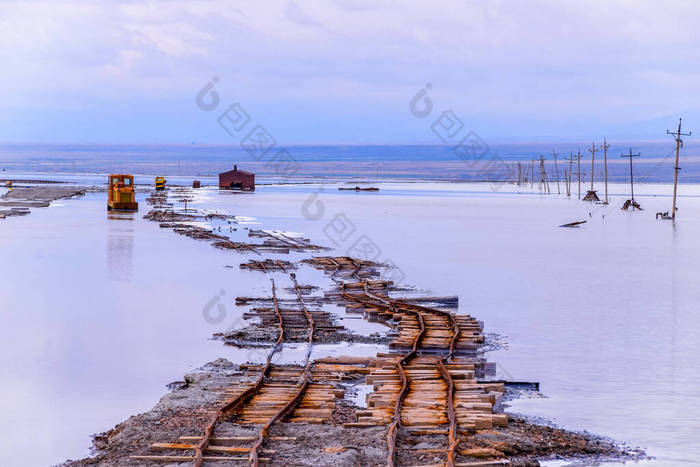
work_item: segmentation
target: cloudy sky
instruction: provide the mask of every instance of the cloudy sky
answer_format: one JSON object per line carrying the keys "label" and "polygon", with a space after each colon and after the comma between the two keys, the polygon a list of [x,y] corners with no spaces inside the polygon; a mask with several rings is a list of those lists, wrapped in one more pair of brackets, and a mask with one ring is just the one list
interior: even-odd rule
{"label": "cloudy sky", "polygon": [[[229,104],[238,103],[282,143],[436,143],[429,121],[444,110],[453,110],[468,127],[485,137],[518,139],[617,136],[660,138],[678,116],[684,116],[690,126],[700,121],[700,42],[697,24],[700,8],[696,2],[606,1],[575,2],[553,1],[381,1],[377,0],[277,1],[107,1],[93,2],[0,2],[0,142],[227,143],[230,138],[215,122]],[[409,102],[428,82],[435,111],[427,118],[417,118],[409,112]],[[220,105],[206,112],[196,106],[196,94],[215,76]]]}

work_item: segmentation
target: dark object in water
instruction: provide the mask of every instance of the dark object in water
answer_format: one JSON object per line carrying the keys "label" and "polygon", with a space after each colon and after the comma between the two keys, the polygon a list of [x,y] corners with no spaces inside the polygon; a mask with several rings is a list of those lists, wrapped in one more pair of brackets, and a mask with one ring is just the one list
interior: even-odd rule
{"label": "dark object in water", "polygon": [[578,221],[561,225],[558,227],[565,227],[572,228],[577,227],[587,222],[586,220],[582,221]]}
{"label": "dark object in water", "polygon": [[636,200],[631,199],[626,200],[626,201],[621,209],[623,210],[627,210],[631,208],[632,208],[633,212],[635,209],[639,210],[643,210],[639,204],[635,201]]}
{"label": "dark object in water", "polygon": [[671,218],[670,214],[669,216],[669,211],[665,211],[667,212],[657,212],[656,215],[656,219],[662,218],[660,219],[664,220],[670,220]]}
{"label": "dark object in water", "polygon": [[480,380],[479,383],[482,384],[496,384],[501,383],[505,385],[503,386],[524,390],[539,391],[540,387],[540,382],[511,381],[503,380]]}
{"label": "dark object in water", "polygon": [[595,190],[589,190],[583,199],[585,201],[596,201],[596,202],[600,201],[600,200]]}
{"label": "dark object in water", "polygon": [[15,216],[19,216],[26,215],[30,213],[30,210],[26,208],[12,208],[9,210],[0,210],[0,219],[5,219],[6,217]]}
{"label": "dark object in water", "polygon": [[344,187],[340,187],[337,189],[344,191],[379,191],[379,188],[375,187],[368,187],[364,188],[362,187],[356,186],[350,188]]}

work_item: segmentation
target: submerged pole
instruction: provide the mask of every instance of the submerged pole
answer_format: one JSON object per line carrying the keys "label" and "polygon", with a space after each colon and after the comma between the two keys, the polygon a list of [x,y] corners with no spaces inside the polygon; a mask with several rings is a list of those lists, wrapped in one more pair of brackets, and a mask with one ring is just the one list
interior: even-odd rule
{"label": "submerged pole", "polygon": [[680,169],[679,164],[679,151],[683,144],[681,136],[690,136],[692,132],[685,134],[681,132],[682,119],[679,119],[679,122],[677,132],[672,132],[669,130],[667,130],[667,134],[673,135],[676,142],[676,150],[674,171],[674,178],[673,201],[671,219],[675,220],[676,209],[677,187],[678,173]]}
{"label": "submerged pole", "polygon": [[629,154],[624,154],[620,155],[623,157],[627,157],[629,158],[630,170],[630,174],[631,196],[631,205],[633,212],[635,208],[634,192],[633,185],[633,166],[632,161],[633,157],[638,157],[641,155],[639,154],[633,154],[631,148],[629,150]]}
{"label": "submerged pole", "polygon": [[579,149],[577,156],[577,165],[578,185],[578,198],[580,201],[581,197],[581,175],[580,164],[580,160],[582,156]]}
{"label": "submerged pole", "polygon": [[557,154],[555,150],[552,151],[554,161],[555,169],[555,175],[556,177],[558,194],[561,194],[559,180],[558,168],[557,163]]}
{"label": "submerged pole", "polygon": [[591,154],[592,154],[592,158],[591,181],[591,186],[590,190],[593,191],[594,189],[594,166],[595,154],[599,149],[600,148],[596,148],[595,143],[592,143],[592,147],[588,149]]}
{"label": "submerged pole", "polygon": [[572,170],[572,166],[574,155],[573,157],[573,152],[570,152],[569,167],[568,175],[568,179],[567,196],[570,196],[571,188],[570,183],[571,185]]}
{"label": "submerged pole", "polygon": [[608,204],[609,203],[608,198],[608,179],[607,156],[607,149],[611,146],[606,142],[606,138],[604,136],[604,142],[602,146],[602,147],[604,151],[604,167],[605,189],[605,193],[604,204]]}

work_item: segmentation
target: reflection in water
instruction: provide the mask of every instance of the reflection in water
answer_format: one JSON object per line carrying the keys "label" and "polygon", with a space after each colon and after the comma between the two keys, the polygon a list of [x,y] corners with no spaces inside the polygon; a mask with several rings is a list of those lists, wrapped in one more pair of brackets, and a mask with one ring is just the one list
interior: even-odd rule
{"label": "reflection in water", "polygon": [[134,230],[131,222],[119,222],[122,221],[134,221],[134,213],[118,212],[108,212],[108,221],[107,263],[108,277],[112,280],[124,282],[131,282],[133,275],[133,236]]}

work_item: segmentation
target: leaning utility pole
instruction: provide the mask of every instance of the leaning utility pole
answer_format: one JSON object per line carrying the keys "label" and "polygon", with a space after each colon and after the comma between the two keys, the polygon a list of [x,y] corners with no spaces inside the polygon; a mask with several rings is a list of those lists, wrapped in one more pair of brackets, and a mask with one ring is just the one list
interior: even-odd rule
{"label": "leaning utility pole", "polygon": [[641,209],[640,205],[636,203],[634,199],[633,182],[633,166],[632,161],[633,157],[639,157],[641,154],[632,154],[632,151],[630,147],[628,155],[622,154],[621,157],[628,157],[630,162],[630,173],[631,195],[631,199],[625,202],[622,209],[627,210],[630,206],[634,212],[634,208],[642,210]]}
{"label": "leaning utility pole", "polygon": [[577,159],[577,165],[578,185],[578,198],[580,201],[581,197],[581,175],[580,164],[580,160],[583,156],[580,154],[580,150],[579,150],[576,157]]}
{"label": "leaning utility pole", "polygon": [[550,192],[545,165],[544,161],[544,158],[541,154],[540,157],[540,183],[542,186],[543,190],[546,190],[549,195]]}
{"label": "leaning utility pole", "polygon": [[557,184],[558,194],[561,194],[560,188],[558,171],[557,162],[557,154],[555,150],[552,151],[554,161],[555,169],[555,173]]}
{"label": "leaning utility pole", "polygon": [[675,220],[676,208],[677,183],[679,167],[679,151],[683,144],[681,136],[690,136],[692,132],[686,134],[681,132],[681,127],[682,119],[679,119],[679,123],[677,132],[672,132],[669,130],[667,130],[667,134],[673,135],[676,142],[676,150],[674,179],[673,202],[671,217],[672,220]]}
{"label": "leaning utility pole", "polygon": [[569,166],[568,177],[567,196],[570,196],[571,189],[570,185],[573,171],[572,173],[572,163],[574,158],[573,153],[574,152],[570,152]]}
{"label": "leaning utility pole", "polygon": [[602,146],[601,147],[604,151],[604,167],[605,189],[605,193],[604,204],[608,204],[608,181],[607,158],[607,149],[611,146],[606,142],[606,138],[604,138],[604,142]]}

